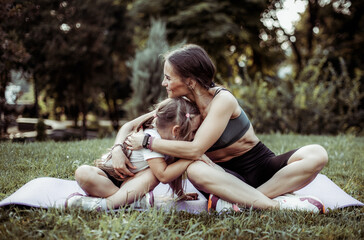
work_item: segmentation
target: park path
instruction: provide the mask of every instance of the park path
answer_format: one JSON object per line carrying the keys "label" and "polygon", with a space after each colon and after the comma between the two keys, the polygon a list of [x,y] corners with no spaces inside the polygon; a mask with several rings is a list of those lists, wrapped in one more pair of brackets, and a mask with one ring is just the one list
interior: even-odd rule
{"label": "park path", "polygon": [[[47,127],[46,133],[49,139],[58,140],[76,139],[80,137],[80,129],[73,128],[74,122],[69,120],[63,121],[59,121],[55,120],[45,119],[44,122]],[[35,130],[35,126],[39,120],[36,118],[18,118],[16,121],[17,125],[8,128],[8,133],[9,139],[14,140],[34,141],[37,135]],[[100,127],[107,128],[112,126],[111,121],[107,120],[99,120],[98,124]],[[89,139],[98,138],[98,131],[86,131],[86,138]],[[81,120],[78,125],[81,126]],[[119,126],[124,123],[125,122],[121,122]]]}

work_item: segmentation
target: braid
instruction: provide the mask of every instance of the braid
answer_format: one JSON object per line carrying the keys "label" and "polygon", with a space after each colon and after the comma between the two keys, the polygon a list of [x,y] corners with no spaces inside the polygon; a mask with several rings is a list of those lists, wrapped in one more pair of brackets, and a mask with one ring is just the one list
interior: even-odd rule
{"label": "braid", "polygon": [[[180,98],[167,99],[161,102],[158,106],[156,110],[157,121],[156,122],[156,126],[161,129],[169,127],[172,125],[179,125],[180,129],[179,133],[177,137],[178,140],[191,141],[192,139],[192,118],[198,115],[199,113],[197,106],[185,98],[179,97]],[[182,176],[179,176],[178,178],[170,182],[170,185],[174,192],[179,196],[183,195]],[[178,160],[176,157],[166,156],[166,163],[170,164]]]}

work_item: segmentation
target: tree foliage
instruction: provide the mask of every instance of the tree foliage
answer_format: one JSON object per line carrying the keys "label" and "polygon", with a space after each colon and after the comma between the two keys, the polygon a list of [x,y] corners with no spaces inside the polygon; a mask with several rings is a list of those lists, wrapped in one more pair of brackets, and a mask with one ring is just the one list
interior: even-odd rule
{"label": "tree foliage", "polygon": [[132,71],[132,77],[131,84],[133,91],[132,100],[129,109],[131,117],[136,117],[148,111],[150,106],[158,102],[166,96],[165,92],[161,85],[161,81],[163,77],[163,59],[161,54],[166,52],[169,47],[166,38],[166,25],[163,21],[152,19],[148,40],[144,49],[137,51],[135,57],[130,64]]}
{"label": "tree foliage", "polygon": [[241,104],[251,119],[256,131],[261,132],[275,132],[288,133],[293,132],[303,134],[336,134],[343,133],[360,134],[363,130],[364,111],[361,107],[361,101],[364,97],[363,93],[360,89],[360,79],[361,75],[351,78],[348,73],[344,59],[340,57],[340,69],[336,70],[332,64],[327,64],[327,58],[311,60],[303,69],[298,80],[288,77],[278,82],[269,82],[264,80],[262,76],[257,74],[254,80],[248,81],[244,86],[236,85],[232,87],[233,93],[240,101]]}
{"label": "tree foliage", "polygon": [[[217,66],[217,82],[231,87],[236,95],[246,106],[258,131],[292,131],[304,133],[336,133],[346,131],[360,132],[363,128],[363,59],[364,27],[363,14],[364,2],[351,0],[301,0],[305,7],[294,29],[287,31],[277,17],[287,0],[226,0],[182,1],[160,0],[99,0],[93,1],[35,0],[3,0],[0,10],[0,72],[1,82],[0,95],[1,99],[0,110],[4,112],[4,91],[10,80],[9,71],[20,69],[30,74],[35,89],[36,101],[41,91],[47,91],[47,98],[54,100],[56,109],[61,109],[76,121],[82,112],[84,131],[86,116],[90,111],[100,112],[100,104],[107,107],[109,116],[117,130],[122,105],[132,92],[132,97],[128,104],[130,115],[135,116],[144,112],[161,97],[162,90],[160,84],[162,67],[160,55],[170,46],[184,41],[201,45],[209,52]],[[277,73],[283,66],[292,69],[283,77]],[[152,17],[162,21],[149,22]]]}
{"label": "tree foliage", "polygon": [[236,64],[237,59],[231,59],[231,57],[245,55],[249,60],[249,64],[251,73],[258,71],[268,72],[270,68],[279,55],[274,49],[265,48],[260,46],[260,29],[264,28],[260,20],[260,15],[268,5],[265,0],[242,1],[217,1],[213,0],[205,1],[174,1],[164,0],[150,1],[138,0],[133,5],[133,11],[135,15],[140,16],[142,25],[152,16],[159,17],[167,23],[167,28],[168,32],[167,39],[172,45],[184,40],[189,42],[198,44],[204,47],[214,59],[219,70],[218,78],[220,82],[227,81],[227,77],[232,77],[232,63]]}
{"label": "tree foliage", "polygon": [[[9,5],[9,9],[18,9],[19,14],[26,24],[22,25],[13,23],[14,28],[31,56],[24,68],[33,74],[35,88],[37,94],[42,90],[47,92],[47,97],[55,99],[56,105],[68,109],[69,115],[73,115],[76,123],[80,111],[83,122],[82,128],[84,137],[86,128],[86,115],[95,103],[98,94],[120,82],[127,82],[127,72],[122,66],[126,59],[133,53],[132,33],[132,26],[127,16],[125,1],[102,0],[96,1],[59,1],[41,0],[39,1],[15,1]],[[127,93],[123,96],[107,93],[108,100],[127,97]]]}
{"label": "tree foliage", "polygon": [[[336,69],[340,70],[340,57],[344,58],[351,77],[355,77],[355,71],[364,65],[362,56],[363,50],[361,46],[364,42],[364,23],[363,19],[364,1],[344,1],[336,0],[326,1],[312,0],[306,1],[306,9],[301,16],[301,20],[297,23],[293,32],[289,32],[283,28],[277,17],[277,12],[284,7],[284,0],[273,0],[270,5],[263,15],[264,19],[269,19],[273,22],[267,30],[270,40],[265,43],[270,45],[277,44],[288,43],[292,53],[292,59],[296,69],[296,77],[298,77],[303,67],[307,65],[311,59],[326,57],[329,61],[334,62]],[[282,37],[277,38],[278,34]]]}
{"label": "tree foliage", "polygon": [[14,4],[12,0],[3,0],[0,6],[0,22],[2,23],[0,26],[0,93],[0,134],[1,138],[7,132],[7,128],[9,124],[9,110],[6,105],[5,92],[6,88],[11,81],[11,70],[21,69],[21,66],[26,63],[27,63],[30,56],[16,32],[13,28],[13,24],[22,20],[19,15],[19,9],[10,7]]}

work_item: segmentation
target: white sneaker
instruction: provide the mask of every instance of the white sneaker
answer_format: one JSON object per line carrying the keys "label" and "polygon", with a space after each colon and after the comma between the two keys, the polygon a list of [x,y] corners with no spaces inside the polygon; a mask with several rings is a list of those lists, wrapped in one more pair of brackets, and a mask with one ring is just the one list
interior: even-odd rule
{"label": "white sneaker", "polygon": [[142,199],[144,204],[145,204],[145,207],[148,208],[154,207],[154,196],[153,191],[149,191],[151,192],[146,193]]}
{"label": "white sneaker", "polygon": [[325,209],[324,205],[321,200],[313,196],[304,196],[289,194],[284,194],[286,195],[279,196],[273,199],[274,200],[279,202],[280,208],[281,209],[297,210],[313,212],[318,213],[325,213]]}
{"label": "white sneaker", "polygon": [[135,202],[131,204],[129,205],[133,208],[140,209],[147,209],[153,207],[154,207],[154,196],[153,191],[149,191],[151,192],[146,193],[142,198],[135,201]]}
{"label": "white sneaker", "polygon": [[241,211],[239,207],[235,204],[233,204],[222,199],[212,194],[209,195],[208,206],[208,211],[214,210],[218,212],[225,212],[230,211],[239,212]]}
{"label": "white sneaker", "polygon": [[65,203],[65,208],[80,208],[84,210],[90,211],[94,211],[94,210],[98,211],[102,211],[103,209],[101,202],[104,199],[102,198],[90,197],[77,193],[73,194],[71,194],[67,199]]}

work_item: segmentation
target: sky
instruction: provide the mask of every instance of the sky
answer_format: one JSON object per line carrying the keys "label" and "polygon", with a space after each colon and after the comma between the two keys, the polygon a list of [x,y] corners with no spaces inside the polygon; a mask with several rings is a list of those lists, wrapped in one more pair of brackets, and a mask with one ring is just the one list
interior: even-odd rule
{"label": "sky", "polygon": [[288,32],[286,33],[293,33],[294,29],[294,23],[300,20],[300,14],[304,12],[306,8],[307,4],[307,0],[285,0],[283,4],[283,9],[278,11],[277,12],[277,17],[279,21],[281,26]]}

